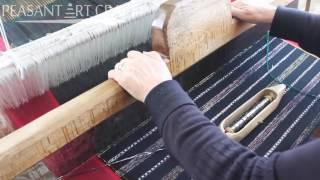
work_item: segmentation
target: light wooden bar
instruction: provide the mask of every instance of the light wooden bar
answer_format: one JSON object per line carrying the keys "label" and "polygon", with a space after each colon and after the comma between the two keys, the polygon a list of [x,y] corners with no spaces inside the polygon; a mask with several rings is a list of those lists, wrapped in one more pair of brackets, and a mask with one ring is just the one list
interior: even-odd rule
{"label": "light wooden bar", "polygon": [[[0,179],[11,179],[34,165],[62,147],[116,113],[124,109],[135,100],[113,81],[107,79],[107,81],[86,92],[46,114],[22,128],[1,139],[0,140]],[[168,64],[172,74],[177,75],[242,33],[253,26],[249,24],[243,24],[236,21],[231,18],[230,5],[227,0],[218,0],[216,4],[211,0],[182,0],[177,2],[171,1],[161,7],[165,15],[165,19],[159,16],[158,20],[163,21],[161,26],[154,27],[153,39],[157,41],[163,39],[168,49],[167,54],[171,60]],[[224,12],[220,10],[220,20],[214,19],[217,13],[212,13],[213,9],[222,8],[229,11]],[[161,48],[154,46],[155,50],[159,50],[161,53]],[[190,28],[195,27],[195,30],[185,28],[186,26]],[[184,5],[179,6],[174,3],[181,3]],[[176,46],[177,43],[184,43],[180,46]],[[290,1],[279,0],[281,3]],[[189,6],[183,2],[190,2]],[[192,16],[186,17],[189,12]],[[208,16],[201,18],[205,13]],[[183,26],[179,26],[182,22]]]}

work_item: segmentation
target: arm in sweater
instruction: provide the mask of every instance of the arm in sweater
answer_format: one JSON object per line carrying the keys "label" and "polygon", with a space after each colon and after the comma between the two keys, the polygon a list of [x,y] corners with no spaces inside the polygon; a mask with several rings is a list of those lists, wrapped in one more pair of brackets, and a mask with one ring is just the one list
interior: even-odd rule
{"label": "arm in sweater", "polygon": [[299,43],[301,47],[310,52],[320,57],[320,15],[308,13],[294,9],[283,7],[279,7],[276,11],[276,13],[272,23],[271,30],[271,35],[278,37],[295,41]]}
{"label": "arm in sweater", "polygon": [[[190,175],[196,179],[209,180],[217,179],[230,180],[270,180],[274,179],[289,180],[301,179],[300,177],[304,177],[303,179],[313,179],[309,177],[320,177],[320,172],[316,170],[320,161],[317,151],[320,147],[320,143],[310,144],[299,149],[285,153],[275,155],[270,158],[259,157],[253,152],[226,137],[219,128],[210,122],[198,109],[189,97],[175,81],[166,81],[153,89],[147,97],[146,104],[163,137],[167,148],[173,156],[177,159]],[[306,164],[310,165],[307,168]]]}

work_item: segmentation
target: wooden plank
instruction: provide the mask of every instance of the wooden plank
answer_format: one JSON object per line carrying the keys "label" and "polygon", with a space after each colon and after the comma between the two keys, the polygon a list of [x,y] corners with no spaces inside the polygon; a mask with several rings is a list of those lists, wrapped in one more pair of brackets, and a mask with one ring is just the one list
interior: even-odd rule
{"label": "wooden plank", "polygon": [[[113,81],[109,80],[92,89],[50,112],[44,115],[33,122],[3,138],[0,141],[0,179],[10,179],[32,166],[79,136],[97,125],[109,117],[125,108],[135,101]],[[230,7],[226,0],[218,0],[214,1],[210,0],[182,0],[176,2],[172,1],[163,6],[172,7],[166,13],[165,28],[155,29],[161,34],[154,37],[156,41],[162,38],[168,49],[163,51],[168,53],[170,60],[168,65],[172,73],[176,75],[180,73],[210,53],[228,42],[242,32],[253,26],[249,24],[245,24],[237,22],[231,18]],[[210,13],[216,8],[217,13]],[[278,0],[282,2],[285,0]]]}
{"label": "wooden plank", "polygon": [[214,0],[216,1],[208,0],[201,1],[193,0],[186,0],[182,1],[175,1],[173,4],[172,1],[163,7],[168,14],[169,11],[170,20],[166,22],[163,32],[167,36],[162,39],[166,39],[166,43],[168,52],[166,52],[170,58],[169,67],[173,75],[177,75],[225,44],[244,31],[253,26],[248,24],[241,23],[237,23],[232,17],[230,9],[230,4],[228,0]]}
{"label": "wooden plank", "polygon": [[309,12],[311,7],[311,0],[306,0],[306,2],[305,11]]}

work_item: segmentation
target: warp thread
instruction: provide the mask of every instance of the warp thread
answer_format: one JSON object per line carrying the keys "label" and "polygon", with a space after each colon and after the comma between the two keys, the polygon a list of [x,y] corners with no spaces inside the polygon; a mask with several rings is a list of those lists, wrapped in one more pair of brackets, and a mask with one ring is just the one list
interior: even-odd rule
{"label": "warp thread", "polygon": [[151,33],[151,25],[160,5],[164,0],[135,0],[124,4],[106,12],[85,20],[61,30],[16,48],[5,53],[0,57],[0,64],[14,61],[15,68],[8,66],[2,67],[0,73],[0,106],[4,109],[17,107],[31,98],[42,94],[51,87],[55,87],[67,81],[81,73],[127,50],[130,48],[146,42],[150,39]]}

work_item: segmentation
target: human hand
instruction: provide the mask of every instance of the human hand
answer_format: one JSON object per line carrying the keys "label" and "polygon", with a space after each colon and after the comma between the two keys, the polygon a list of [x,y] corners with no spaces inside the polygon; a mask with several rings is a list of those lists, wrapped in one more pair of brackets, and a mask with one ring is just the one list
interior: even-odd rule
{"label": "human hand", "polygon": [[154,88],[163,82],[170,80],[172,80],[172,76],[164,61],[158,53],[154,52],[146,52],[142,53],[135,51],[131,51],[128,53],[128,57],[122,60],[116,65],[114,70],[109,71],[108,75],[109,79],[113,79],[121,86],[130,94],[139,101],[144,102],[147,96],[151,91]]}
{"label": "human hand", "polygon": [[276,7],[269,4],[263,1],[259,0],[260,1],[254,0],[237,0],[232,3],[231,8],[233,17],[245,22],[257,24],[262,23],[272,23],[273,20],[275,15],[276,9]]}

